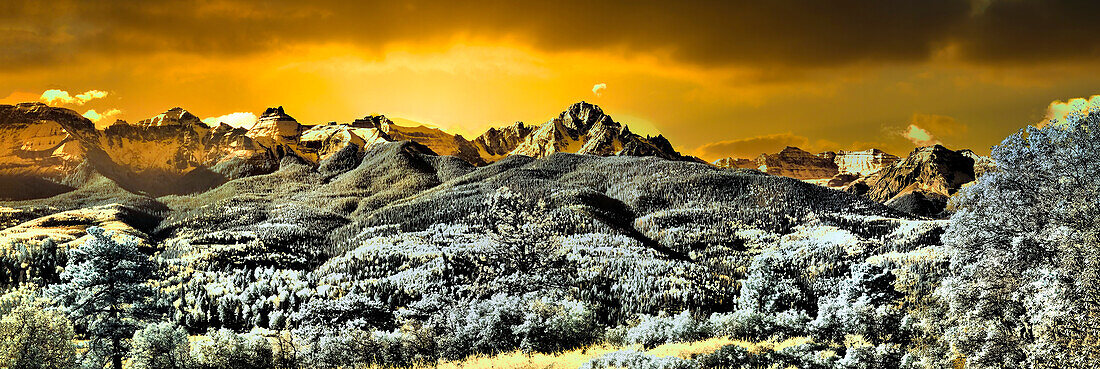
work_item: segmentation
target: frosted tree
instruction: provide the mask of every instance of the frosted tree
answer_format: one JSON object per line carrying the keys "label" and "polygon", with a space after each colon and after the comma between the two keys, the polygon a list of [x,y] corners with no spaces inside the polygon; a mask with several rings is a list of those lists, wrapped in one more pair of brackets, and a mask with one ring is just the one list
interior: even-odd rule
{"label": "frosted tree", "polygon": [[141,320],[149,317],[153,311],[150,301],[156,291],[147,282],[154,277],[154,265],[149,257],[140,252],[133,241],[112,239],[113,235],[98,227],[89,227],[87,231],[91,238],[79,247],[70,251],[68,265],[60,277],[64,283],[53,286],[51,292],[66,309],[74,322],[84,327],[90,339],[90,351],[84,360],[100,368],[104,359],[109,358],[114,369],[121,369],[123,358],[128,351],[129,340],[141,325]]}
{"label": "frosted tree", "polygon": [[1100,232],[1100,118],[1100,112],[1094,111],[1040,128],[1030,127],[1007,138],[991,154],[997,166],[960,194],[958,208],[943,239],[954,250],[948,275],[936,293],[946,305],[947,313],[943,318],[944,342],[972,368],[1052,367],[1075,368],[1094,367],[1100,363]]}

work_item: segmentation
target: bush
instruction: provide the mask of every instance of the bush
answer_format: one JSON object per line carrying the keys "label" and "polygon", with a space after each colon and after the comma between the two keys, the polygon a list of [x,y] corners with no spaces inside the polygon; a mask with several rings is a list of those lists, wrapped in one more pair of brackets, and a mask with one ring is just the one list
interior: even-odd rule
{"label": "bush", "polygon": [[318,369],[378,366],[409,367],[427,363],[433,363],[438,360],[437,349],[434,338],[430,336],[426,330],[421,329],[401,330],[389,332],[372,332],[355,329],[298,331],[299,338],[305,341],[300,345],[302,361]]}
{"label": "bush", "polygon": [[73,343],[74,333],[71,322],[62,314],[54,310],[47,309],[41,301],[18,306],[0,320],[0,367],[12,369],[33,368],[51,369],[74,368],[76,360],[76,351]]}
{"label": "bush", "polygon": [[205,340],[196,343],[191,350],[191,354],[195,369],[264,369],[272,367],[274,355],[270,342],[262,336],[254,334],[239,335],[227,329],[222,329],[207,336]]}
{"label": "bush", "polygon": [[132,340],[131,357],[131,369],[182,369],[188,367],[190,360],[190,350],[187,332],[173,323],[165,322],[149,324],[135,333]]}
{"label": "bush", "polygon": [[686,310],[672,317],[662,315],[654,316],[643,316],[638,324],[628,329],[625,336],[625,342],[631,344],[641,344],[646,348],[651,348],[661,344],[677,342],[692,341],[712,336],[712,330],[707,321],[696,319],[690,312]]}
{"label": "bush", "polygon": [[623,350],[609,353],[597,358],[591,360],[579,367],[583,369],[627,368],[634,369],[690,369],[699,367],[695,362],[676,357],[659,357],[653,356],[634,350]]}
{"label": "bush", "polygon": [[513,328],[513,332],[520,337],[520,348],[527,352],[541,352],[546,353],[559,352],[584,346],[596,340],[598,330],[595,319],[595,314],[582,303],[574,301],[551,301],[545,298],[531,302],[522,324]]}

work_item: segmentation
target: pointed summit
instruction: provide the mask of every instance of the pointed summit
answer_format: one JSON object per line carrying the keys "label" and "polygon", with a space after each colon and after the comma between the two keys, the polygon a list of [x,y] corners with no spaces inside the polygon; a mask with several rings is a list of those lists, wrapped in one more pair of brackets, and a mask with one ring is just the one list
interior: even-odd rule
{"label": "pointed summit", "polygon": [[302,131],[302,126],[292,117],[286,114],[282,106],[266,109],[262,116],[258,119],[255,125],[248,131],[247,136],[251,137],[258,143],[266,147],[273,147],[278,144],[283,144],[296,142]]}
{"label": "pointed summit", "polygon": [[602,109],[597,105],[581,101],[572,105],[560,114],[558,118],[566,128],[582,132],[587,132],[591,127],[597,123],[617,127],[618,123],[614,122],[610,116],[606,115]]}
{"label": "pointed summit", "polygon": [[183,127],[192,126],[207,127],[197,116],[180,107],[175,107],[165,112],[151,118],[140,121],[135,125],[145,127],[179,126]]}

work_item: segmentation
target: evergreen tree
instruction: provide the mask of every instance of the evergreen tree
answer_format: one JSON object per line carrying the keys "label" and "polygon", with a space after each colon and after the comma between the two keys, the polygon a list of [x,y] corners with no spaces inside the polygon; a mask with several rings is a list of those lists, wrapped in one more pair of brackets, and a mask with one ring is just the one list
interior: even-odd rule
{"label": "evergreen tree", "polygon": [[104,358],[110,358],[113,368],[121,369],[122,360],[128,351],[128,342],[143,321],[153,313],[153,306],[149,302],[156,291],[147,282],[154,277],[154,265],[150,259],[139,251],[133,241],[112,239],[113,235],[98,227],[89,227],[87,231],[91,238],[78,248],[70,250],[68,267],[60,276],[64,283],[54,286],[51,291],[67,310],[74,321],[85,329],[90,339],[91,350],[86,358],[98,367]]}

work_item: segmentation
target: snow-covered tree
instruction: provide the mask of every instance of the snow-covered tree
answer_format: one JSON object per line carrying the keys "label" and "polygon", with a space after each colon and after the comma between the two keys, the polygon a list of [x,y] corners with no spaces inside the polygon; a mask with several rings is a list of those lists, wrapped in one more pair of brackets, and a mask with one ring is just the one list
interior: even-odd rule
{"label": "snow-covered tree", "polygon": [[943,239],[954,251],[950,267],[951,272],[936,292],[948,308],[943,321],[944,340],[951,350],[964,359],[968,368],[1058,367],[1063,368],[1085,368],[1100,365],[1100,221],[1100,126],[1100,112],[1094,111],[1040,128],[1030,127],[1007,138],[991,152],[997,169],[988,172],[958,196],[957,210]]}
{"label": "snow-covered tree", "polygon": [[149,317],[153,311],[150,301],[156,292],[148,281],[154,277],[155,266],[148,256],[139,251],[135,242],[128,240],[116,240],[111,233],[97,227],[89,227],[87,231],[91,238],[79,247],[70,251],[68,264],[61,276],[64,283],[53,286],[51,292],[65,308],[74,322],[84,327],[90,339],[91,349],[85,359],[100,366],[105,358],[110,358],[113,368],[121,369],[122,360],[128,351],[129,340],[141,325],[141,321]]}
{"label": "snow-covered tree", "polygon": [[64,315],[51,309],[40,300],[22,304],[0,319],[0,368],[21,369],[68,369],[74,366],[76,358],[76,351],[73,341],[74,333],[72,325]]}

